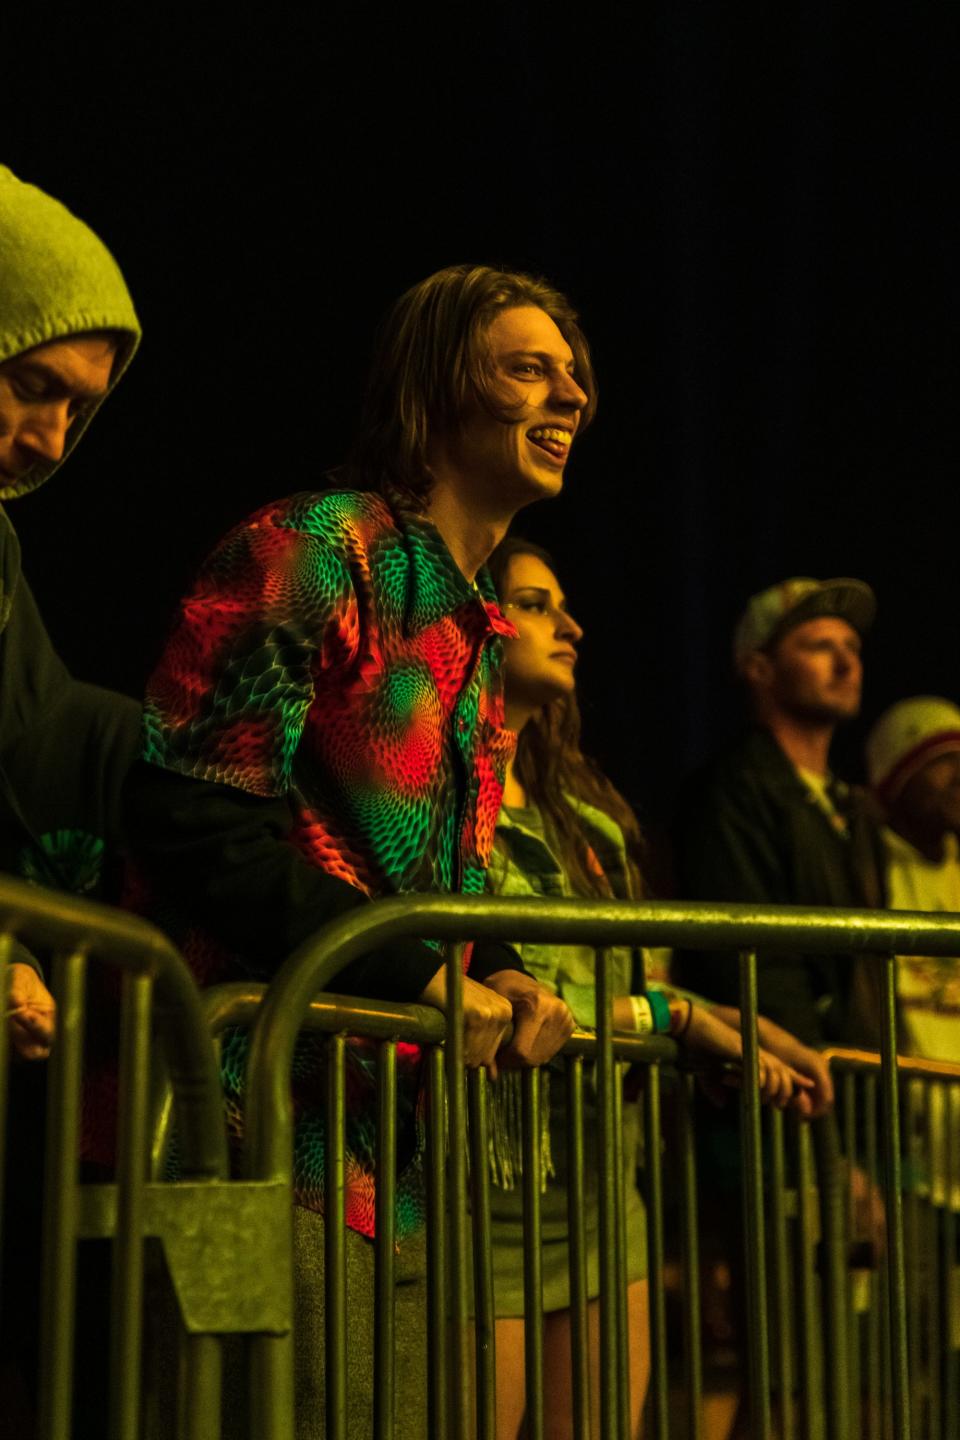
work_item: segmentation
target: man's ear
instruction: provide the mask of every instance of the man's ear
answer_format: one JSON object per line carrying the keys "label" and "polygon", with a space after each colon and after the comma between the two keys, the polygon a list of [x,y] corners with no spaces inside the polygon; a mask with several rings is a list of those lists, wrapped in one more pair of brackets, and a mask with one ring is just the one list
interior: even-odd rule
{"label": "man's ear", "polygon": [[755,691],[767,689],[773,676],[773,666],[770,658],[765,652],[757,650],[749,653],[743,657],[740,666],[740,671],[744,679],[750,688]]}

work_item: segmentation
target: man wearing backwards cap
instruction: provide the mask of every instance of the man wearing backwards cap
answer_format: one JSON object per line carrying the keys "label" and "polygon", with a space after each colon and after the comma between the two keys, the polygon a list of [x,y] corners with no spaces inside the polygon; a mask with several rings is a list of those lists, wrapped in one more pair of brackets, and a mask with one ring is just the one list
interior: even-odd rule
{"label": "man wearing backwards cap", "polygon": [[[890,909],[960,912],[960,707],[937,696],[917,696],[894,704],[879,718],[867,738],[866,755],[869,782],[886,815],[883,829],[885,900]],[[906,1053],[954,1062],[960,1057],[960,958],[900,957],[897,969],[900,1039]]]}
{"label": "man wearing backwards cap", "polygon": [[[679,860],[683,894],[690,898],[819,906],[859,906],[880,901],[874,880],[879,840],[848,787],[834,781],[827,758],[836,726],[859,711],[862,678],[861,643],[873,620],[876,599],[863,581],[845,578],[822,581],[801,577],[787,580],[752,597],[734,632],[734,662],[749,692],[753,723],[749,733],[694,781],[682,826]],[[761,1010],[811,1045],[850,1037],[849,967],[829,957],[794,955],[760,956],[759,993]],[[720,1001],[736,1005],[739,981],[736,956],[679,955],[676,968],[685,982]]]}
{"label": "man wearing backwards cap", "polygon": [[[0,501],[14,500],[45,484],[70,452],[129,362],[141,337],[139,323],[119,267],[98,237],[59,202],[0,167]],[[103,857],[119,813],[119,785],[136,752],[139,707],[131,700],[73,680],[53,649],[21,567],[20,549],[14,527],[0,504],[0,869],[57,888],[90,895],[98,890]],[[35,1059],[48,1053],[53,1031],[53,1003],[31,954],[14,941],[8,1002],[11,1040],[18,1054]]]}
{"label": "man wearing backwards cap", "polygon": [[[694,899],[821,906],[859,906],[880,899],[864,878],[875,872],[879,839],[846,787],[835,784],[827,760],[836,725],[858,713],[861,687],[861,642],[873,619],[876,604],[870,587],[854,579],[819,580],[803,577],[784,581],[751,598],[734,634],[734,662],[749,695],[753,723],[747,733],[688,784],[678,837],[678,876],[682,895]],[[698,1128],[701,1171],[718,1201],[703,1219],[704,1290],[735,1335],[745,1335],[742,1240],[735,1197],[740,1185],[738,1129],[735,1115],[722,1113]],[[813,1047],[850,1034],[850,966],[827,955],[759,954],[758,991],[760,1011]],[[739,1004],[739,959],[732,953],[676,952],[673,968],[674,979],[724,1005]],[[708,1369],[707,1386],[730,1398],[740,1394],[738,1374],[726,1364],[718,1373]],[[828,1065],[820,1060],[813,1102],[821,1114],[832,1106],[833,1090]],[[714,1267],[719,1259],[731,1268],[733,1291],[715,1290]],[[854,1185],[859,1207],[872,1199],[863,1177],[854,1172]]]}

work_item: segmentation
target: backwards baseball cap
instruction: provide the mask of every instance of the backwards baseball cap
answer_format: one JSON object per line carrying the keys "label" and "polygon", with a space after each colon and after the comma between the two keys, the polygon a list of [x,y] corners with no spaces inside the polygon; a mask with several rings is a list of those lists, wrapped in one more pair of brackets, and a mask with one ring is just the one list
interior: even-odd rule
{"label": "backwards baseball cap", "polygon": [[814,618],[832,616],[845,620],[861,635],[868,633],[876,612],[876,600],[872,589],[865,582],[848,577],[820,580],[809,577],[794,577],[783,581],[751,597],[735,629],[733,647],[735,664],[739,667],[748,654],[768,647],[797,625]]}
{"label": "backwards baseball cap", "polygon": [[869,783],[886,804],[894,801],[910,779],[930,761],[944,754],[960,750],[960,708],[948,700],[934,696],[918,696],[900,701],[889,708],[874,725],[866,741],[866,757]]}

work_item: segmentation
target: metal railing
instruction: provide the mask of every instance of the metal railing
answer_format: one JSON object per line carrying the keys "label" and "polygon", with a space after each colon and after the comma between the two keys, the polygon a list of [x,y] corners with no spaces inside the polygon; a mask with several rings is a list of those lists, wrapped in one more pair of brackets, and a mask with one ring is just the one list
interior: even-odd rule
{"label": "metal railing", "polygon": [[[134,915],[0,877],[0,995],[6,997],[12,936],[52,958],[50,982],[58,1007],[56,1044],[48,1061],[38,1428],[42,1440],[68,1440],[71,1431],[78,1239],[113,1237],[109,1350],[109,1434],[117,1440],[138,1440],[141,1435],[141,1346],[143,1329],[144,1237],[160,1237],[185,1323],[181,1434],[191,1440],[211,1440],[219,1434],[220,1332],[289,1326],[289,1284],[273,1284],[273,1277],[289,1269],[289,1191],[277,1185],[242,1185],[227,1179],[228,1157],[219,1074],[199,991],[184,960],[160,932]],[[78,1159],[88,960],[101,962],[121,972],[116,1185],[81,1184]],[[172,1093],[176,1121],[180,1179],[176,1186],[148,1180],[151,1025],[156,1028]],[[6,1023],[0,1025],[0,1136],[6,1123],[8,1037]]]}
{"label": "metal railing", "polygon": [[[881,1148],[887,1221],[891,1434],[901,1440],[911,1434],[896,1045],[895,956],[899,954],[960,955],[960,916],[727,905],[426,897],[379,901],[328,926],[289,958],[269,988],[255,1026],[248,1069],[247,1164],[251,1178],[292,1180],[292,1115],[288,1083],[295,1039],[312,999],[344,965],[388,939],[405,935],[444,940],[454,947],[448,968],[448,1015],[456,1016],[462,1004],[461,945],[468,939],[497,937],[526,942],[651,945],[740,952],[745,1075],[758,1074],[756,949],[874,956],[881,980],[882,1019],[880,1060]],[[597,1055],[600,1119],[600,1171],[602,1436],[607,1440],[623,1433],[623,1339],[615,1272],[617,1224],[613,1179],[617,1152],[614,1037],[607,951],[599,949],[597,969]],[[446,1419],[451,1440],[469,1435],[472,1419],[462,1380],[469,1370],[465,1251],[467,1240],[467,1137],[460,1027],[453,1024],[445,1050],[449,1133],[447,1187],[451,1279],[446,1352],[434,1327],[430,1354],[441,1356],[453,1383],[445,1411],[435,1396],[432,1423],[439,1428]],[[749,1238],[747,1285],[751,1434],[758,1440],[772,1436],[767,1266],[759,1093],[747,1083],[741,1089],[744,1225]],[[342,1123],[335,1102],[342,1092],[342,1063],[335,1045],[330,1052],[326,1217],[328,1435],[345,1435],[345,1357],[341,1319],[344,1288]],[[281,1440],[292,1407],[293,1365],[291,1337],[256,1339],[252,1404],[258,1433],[266,1440]],[[657,1440],[667,1432],[664,1327],[656,1276],[651,1298],[652,1426]],[[537,1338],[527,1340],[528,1430],[534,1440],[541,1434]],[[478,1354],[478,1427],[490,1434],[490,1352],[482,1317],[477,1324],[485,1338]],[[389,1221],[377,1240],[378,1293],[387,1293],[393,1267]],[[649,1154],[657,1150],[658,1083],[653,1065],[646,1100]],[[376,1355],[385,1394],[392,1392],[389,1334],[381,1330]],[[382,1163],[393,1141],[380,1131],[383,1216],[390,1214],[392,1176]],[[536,1187],[532,1178],[525,1188],[530,1216],[528,1248],[536,1250]],[[524,1081],[529,1136],[537,1110],[537,1082],[533,1074]],[[827,1418],[832,1434],[844,1435],[845,1413],[832,1394]],[[381,1084],[389,1087],[391,1040],[384,1041]],[[652,1185],[650,1223],[656,1251],[658,1190]],[[838,1334],[843,1315],[828,1299],[828,1326]],[[384,1410],[377,1434],[392,1434],[392,1416]],[[432,1317],[441,1311],[435,1278],[429,1307]],[[433,1172],[427,1185],[440,1186],[440,1176]],[[482,1217],[482,1193],[473,1204]]]}
{"label": "metal railing", "polygon": [[[346,1435],[344,1054],[347,1033],[377,1039],[379,1096],[376,1288],[382,1298],[393,1293],[397,1043],[427,1046],[428,1111],[432,1116],[426,1155],[431,1437],[492,1436],[495,1366],[486,1163],[487,1076],[472,1071],[464,1082],[462,1027],[428,1009],[318,997],[345,963],[402,934],[448,942],[448,1014],[462,1008],[461,946],[482,937],[597,945],[597,1035],[573,1037],[565,1056],[569,1131],[573,1357],[576,1435],[587,1435],[582,1217],[582,1126],[577,1130],[585,1062],[596,1063],[599,1107],[601,1379],[602,1436],[625,1436],[626,1335],[623,1287],[622,1143],[619,1138],[620,1066],[635,1059],[647,1067],[645,1164],[650,1256],[651,1383],[648,1434],[659,1438],[669,1431],[659,1068],[677,1059],[674,1043],[614,1034],[608,946],[623,944],[740,951],[745,1075],[757,1073],[756,949],[875,955],[883,984],[882,1050],[875,1078],[881,1111],[874,1145],[886,1203],[885,1326],[889,1334],[886,1407],[894,1440],[910,1436],[910,1383],[898,1076],[895,1051],[894,954],[960,955],[960,917],[687,904],[413,897],[375,902],[324,928],[286,962],[264,994],[245,986],[201,998],[181,958],[153,928],[118,912],[0,880],[0,923],[30,943],[63,952],[53,971],[61,1027],[51,1073],[45,1290],[43,1439],[68,1437],[74,1239],[80,1235],[116,1235],[111,1435],[138,1435],[140,1253],[144,1234],[161,1234],[190,1340],[181,1434],[212,1440],[218,1433],[219,1335],[249,1335],[251,1432],[259,1440],[291,1440],[294,1420],[291,1228],[293,1137],[289,1081],[296,1035],[304,1025],[328,1030],[325,1228],[327,1435]],[[781,1337],[791,1321],[783,1235],[790,1205],[781,1115],[770,1120],[770,1210],[765,1209],[760,1102],[756,1085],[741,1087],[744,1222],[747,1236],[751,1435],[772,1436],[769,1300],[776,1314],[778,1432],[787,1435],[798,1363]],[[118,1186],[78,1186],[75,1156],[83,1016],[82,979],[87,954],[125,970]],[[542,1434],[542,1346],[538,1319],[539,1073],[523,1076],[527,1425],[532,1438]],[[687,1433],[699,1436],[698,1234],[689,1074],[678,1083]],[[252,1020],[253,1029],[246,1083],[245,1177],[228,1182],[220,1094],[207,1027]],[[174,1184],[146,1179],[150,1101],[146,1056],[151,988],[158,1028],[171,1071],[182,1179]],[[844,1250],[839,1269],[826,1266],[822,1309],[829,1339],[827,1434],[849,1436],[854,1382],[834,1364],[836,1337],[851,1335]],[[376,1434],[392,1435],[393,1349],[392,1306],[376,1307]],[[814,1233],[809,1130],[797,1126],[795,1203],[804,1245]],[[802,1343],[811,1353],[820,1302],[808,1277],[798,1284]],[[824,1213],[825,1236],[843,1235],[844,1194],[831,1177]],[[467,1246],[471,1226],[477,1243],[475,1323],[469,1322]],[[474,1369],[476,1357],[476,1419],[465,1379]],[[154,1104],[157,1137],[164,1135],[166,1106]],[[802,1433],[815,1435],[810,1398]]]}
{"label": "metal railing", "polygon": [[[908,1286],[905,1296],[909,1403],[914,1435],[938,1440],[958,1432],[958,1367],[960,1363],[960,1258],[957,1251],[957,1211],[960,1207],[960,1066],[900,1056],[897,1065],[902,1121],[902,1199],[903,1249]],[[882,1122],[877,1100],[880,1066],[877,1056],[853,1049],[836,1048],[826,1052],[838,1082],[838,1108],[847,1165],[862,1177],[859,1208],[855,1187],[848,1187],[846,1211],[834,1212],[835,1250],[861,1248],[865,1237],[874,1248],[873,1267],[834,1278],[841,1328],[832,1361],[837,1376],[834,1387],[848,1416],[850,1433],[880,1440],[891,1434],[889,1373],[885,1361],[890,1325],[888,1264],[892,1248],[885,1244],[884,1226],[869,1214],[871,1189],[881,1181],[877,1136]]]}

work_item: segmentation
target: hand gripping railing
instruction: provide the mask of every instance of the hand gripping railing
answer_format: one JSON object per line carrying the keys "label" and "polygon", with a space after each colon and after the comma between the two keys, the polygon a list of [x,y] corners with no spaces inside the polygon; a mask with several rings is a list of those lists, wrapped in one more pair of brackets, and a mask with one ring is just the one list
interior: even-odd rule
{"label": "hand gripping railing", "polygon": [[[145,1212],[151,1199],[146,1181],[149,1027],[153,1014],[173,1089],[183,1193],[213,1188],[227,1177],[227,1156],[219,1078],[198,989],[182,957],[159,931],[134,915],[0,876],[0,995],[5,998],[14,935],[33,949],[55,954],[51,984],[58,1006],[56,1040],[49,1063],[44,1220],[39,1433],[43,1440],[64,1440],[70,1434],[77,1236],[85,1232],[84,1211],[100,1211],[94,1231],[115,1235],[110,1373],[111,1437],[132,1440],[140,1434],[139,1391]],[[79,1187],[78,1150],[84,1017],[84,981],[88,956],[123,971],[119,1094],[117,1187]],[[219,1434],[219,1350],[208,1334],[193,1334],[185,1353],[192,1399],[185,1435],[212,1440]],[[0,1167],[4,1157],[8,1038],[5,1017],[0,1027]],[[94,1189],[102,1192],[100,1206],[84,1206]]]}
{"label": "hand gripping railing", "polygon": [[[910,1430],[895,1018],[895,955],[960,955],[960,916],[728,905],[419,896],[380,901],[351,913],[317,933],[287,960],[270,986],[254,1028],[247,1076],[247,1172],[251,1179],[292,1184],[292,1113],[289,1085],[294,1043],[312,1000],[344,965],[396,937],[415,936],[452,942],[455,947],[447,968],[448,1017],[458,1016],[462,1006],[461,949],[464,941],[490,937],[604,946],[627,944],[739,951],[745,1076],[758,1074],[756,950],[876,956],[882,979],[881,1081],[885,1196],[889,1240],[890,1394],[894,1440],[908,1440]],[[741,1097],[744,1143],[744,1217],[747,1236],[751,1433],[758,1440],[771,1437],[760,1104],[757,1086],[744,1083]],[[453,1299],[449,1367],[456,1387],[467,1370],[466,1283],[460,1260],[465,1250],[467,1199],[464,1099],[460,1085],[463,1063],[462,1025],[451,1023],[445,1052],[450,1129],[449,1210],[451,1217]],[[254,1431],[265,1440],[287,1440],[293,1388],[292,1342],[288,1335],[255,1338],[250,1393]],[[328,1310],[342,1306],[345,1275],[343,1240],[343,1148],[334,1123],[343,1090],[342,1041],[330,1051],[326,1209],[326,1290]],[[617,1227],[606,1184],[601,1191],[601,1250],[605,1253],[601,1291],[602,1431],[605,1440],[624,1432],[618,1406],[618,1340],[610,1254]],[[597,970],[598,1063],[601,1166],[611,1170],[615,1156],[616,1102],[609,965],[601,948]],[[379,1153],[378,1285],[386,1295],[391,1281],[391,1155]],[[345,1433],[345,1355],[328,1329],[327,1371],[328,1435],[335,1440]],[[657,1385],[660,1321],[652,1314],[654,1435],[666,1434],[666,1402]],[[467,1436],[471,1420],[463,1397],[449,1409],[452,1440]],[[829,1414],[830,1436],[849,1435],[842,1394]],[[393,1102],[391,1055],[384,1050],[381,1083],[383,1112]],[[537,1103],[537,1077],[533,1071],[524,1080],[528,1109]],[[648,1087],[647,1120],[656,1120],[656,1088]],[[382,1321],[376,1348],[389,1349],[389,1321]],[[389,1408],[378,1419],[378,1436],[392,1433]],[[531,1434],[539,1430],[534,1397]],[[525,1186],[534,1187],[535,1164]]]}

